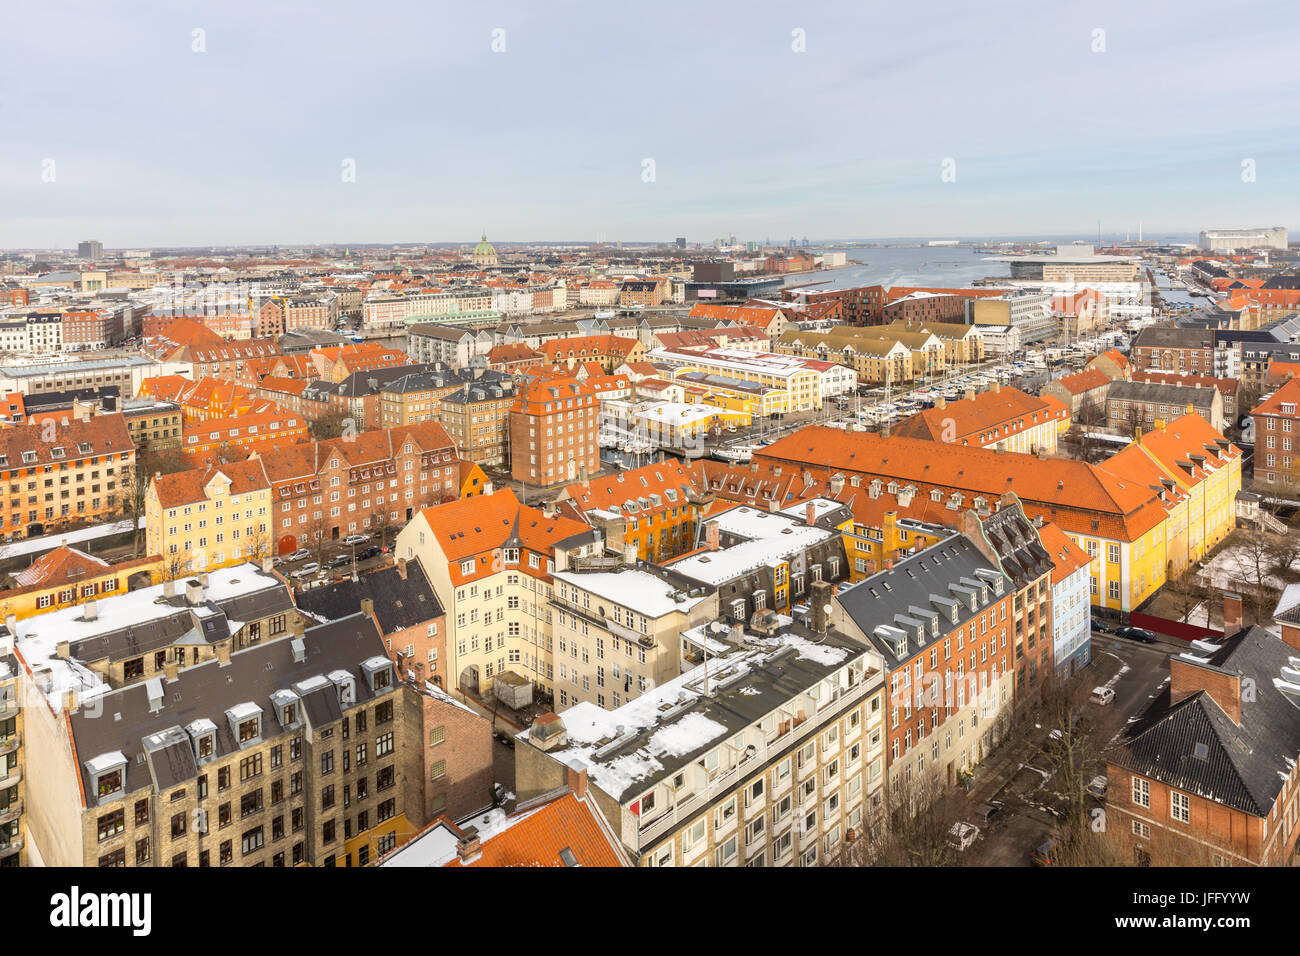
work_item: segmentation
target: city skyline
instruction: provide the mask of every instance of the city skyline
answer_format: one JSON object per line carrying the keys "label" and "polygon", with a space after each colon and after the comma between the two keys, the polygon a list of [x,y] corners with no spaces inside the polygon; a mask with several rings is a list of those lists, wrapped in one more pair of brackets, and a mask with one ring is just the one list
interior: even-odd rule
{"label": "city skyline", "polygon": [[[0,153],[0,248],[66,248],[91,235],[113,248],[413,243],[479,236],[524,243],[571,235],[637,242],[723,235],[976,237],[1089,234],[1100,218],[1108,235],[1144,223],[1147,234],[1185,233],[1218,226],[1296,223],[1298,133],[1282,121],[1297,81],[1286,68],[1287,30],[1260,33],[1256,22],[1294,23],[1295,15],[1281,3],[1257,3],[1226,19],[1207,4],[1129,8],[1115,2],[1062,10],[933,4],[924,10],[807,10],[782,4],[747,4],[746,15],[670,2],[637,14],[574,3],[544,12],[517,4],[443,10],[398,2],[375,20],[358,20],[349,6],[322,3],[306,22],[290,6],[210,10],[157,8],[155,16],[128,22],[87,4],[11,13],[14,35],[25,37],[0,67],[0,79],[31,92],[8,103]],[[1248,37],[1252,69],[1236,73],[1231,88],[1216,81],[1215,62]],[[56,56],[79,68],[49,70]]]}

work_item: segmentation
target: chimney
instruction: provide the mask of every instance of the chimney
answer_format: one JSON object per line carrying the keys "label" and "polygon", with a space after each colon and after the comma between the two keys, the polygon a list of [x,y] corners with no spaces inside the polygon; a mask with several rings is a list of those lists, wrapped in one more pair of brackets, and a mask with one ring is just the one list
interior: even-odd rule
{"label": "chimney", "polygon": [[163,584],[163,596],[166,598],[171,598],[175,596],[175,580],[166,580]]}
{"label": "chimney", "polygon": [[200,579],[186,582],[186,601],[191,606],[197,606],[203,603],[204,599],[204,583],[201,577]]}
{"label": "chimney", "polygon": [[554,711],[536,716],[529,728],[528,735],[528,742],[537,749],[546,752],[557,748],[566,746],[568,741],[567,730],[563,721]]}
{"label": "chimney", "polygon": [[272,573],[274,565],[272,557],[268,556],[262,559],[261,564],[261,568],[263,572],[268,574]]}
{"label": "chimney", "polygon": [[816,504],[812,501],[808,501],[805,506],[805,523],[809,525],[814,525],[816,521]]}
{"label": "chimney", "polygon": [[165,661],[164,668],[165,679],[169,682],[177,681],[179,674],[179,663],[173,654]]}
{"label": "chimney", "polygon": [[586,464],[579,464],[579,479],[581,483],[586,483],[588,480],[588,469]]}
{"label": "chimney", "polygon": [[97,603],[93,598],[85,602],[82,607],[82,614],[81,621],[92,622],[97,620]]}
{"label": "chimney", "polygon": [[624,541],[623,550],[623,564],[630,566],[634,566],[638,560],[638,546],[636,541]]}
{"label": "chimney", "polygon": [[1243,628],[1243,604],[1241,596],[1235,593],[1225,592],[1222,597],[1223,601],[1223,632],[1225,637],[1231,637]]}
{"label": "chimney", "polygon": [[567,784],[577,798],[581,799],[586,795],[588,784],[588,774],[586,764],[579,760],[575,760],[573,765],[567,767]]}
{"label": "chimney", "polygon": [[74,714],[78,709],[79,705],[79,701],[77,693],[75,689],[70,688],[63,691],[61,698],[62,704],[62,711],[67,714]]}
{"label": "chimney", "polygon": [[374,615],[374,603],[373,598],[362,598],[360,602],[360,610],[365,616],[370,617]]}
{"label": "chimney", "polygon": [[995,380],[993,384],[991,389],[994,394],[1000,393],[1000,383]]}
{"label": "chimney", "polygon": [[477,828],[472,826],[466,828],[462,831],[463,835],[457,843],[457,853],[461,863],[469,863],[478,859],[481,855],[480,841]]}
{"label": "chimney", "polygon": [[941,410],[946,408],[946,396],[940,395],[935,399],[934,408]]}
{"label": "chimney", "polygon": [[397,571],[400,579],[405,580],[407,579],[407,558],[399,558],[396,563]]}
{"label": "chimney", "polygon": [[972,400],[976,397],[976,393],[973,388],[969,388],[964,391],[964,396],[966,400]]}
{"label": "chimney", "polygon": [[1170,667],[1171,706],[1194,694],[1204,690],[1236,725],[1241,726],[1241,674],[1231,674],[1214,667],[1187,660],[1179,654],[1169,659]]}
{"label": "chimney", "polygon": [[809,598],[812,627],[818,634],[825,634],[829,627],[830,617],[832,612],[831,599],[831,587],[829,582],[819,580],[812,583],[809,589]]}
{"label": "chimney", "polygon": [[833,496],[837,496],[842,491],[844,484],[844,476],[838,473],[832,477],[829,483],[830,492]]}
{"label": "chimney", "polygon": [[231,642],[228,640],[223,640],[215,645],[217,656],[220,666],[227,666],[230,664],[231,652]]}
{"label": "chimney", "polygon": [[710,551],[718,551],[720,540],[720,530],[717,520],[706,522],[705,529],[706,549]]}
{"label": "chimney", "polygon": [[209,584],[209,576],[208,572],[204,571],[198,574],[198,582],[206,589]]}
{"label": "chimney", "polygon": [[294,620],[292,632],[295,637],[302,638],[305,633],[305,624],[301,617],[298,617]]}

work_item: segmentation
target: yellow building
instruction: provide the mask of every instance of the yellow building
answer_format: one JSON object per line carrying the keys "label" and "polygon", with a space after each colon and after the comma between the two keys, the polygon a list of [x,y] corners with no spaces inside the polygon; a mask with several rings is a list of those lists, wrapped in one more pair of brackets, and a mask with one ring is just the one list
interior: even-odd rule
{"label": "yellow building", "polygon": [[130,588],[158,583],[163,580],[163,559],[157,554],[111,564],[96,557],[66,546],[61,546],[48,552],[26,568],[10,575],[15,586],[0,595],[0,617],[13,616],[20,619],[66,607],[99,597],[126,593]]}
{"label": "yellow building", "polygon": [[148,551],[162,556],[165,576],[171,578],[188,572],[214,569],[271,555],[271,535],[270,531],[271,487],[260,457],[242,462],[191,470],[153,478],[146,496],[146,539]]}

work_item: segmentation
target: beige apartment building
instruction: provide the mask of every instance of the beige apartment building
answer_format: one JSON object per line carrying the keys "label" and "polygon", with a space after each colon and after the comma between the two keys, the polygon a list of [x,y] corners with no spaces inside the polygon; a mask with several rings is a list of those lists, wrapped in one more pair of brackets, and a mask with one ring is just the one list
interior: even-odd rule
{"label": "beige apartment building", "polygon": [[20,665],[13,653],[12,635],[0,635],[0,868],[25,866],[28,860],[25,837],[26,822],[24,815],[26,788],[23,778],[24,760],[24,708],[20,706],[18,679]]}
{"label": "beige apartment building", "polygon": [[602,557],[588,561],[574,560],[568,571],[557,571],[554,576],[555,708],[559,711],[582,702],[594,703],[602,709],[615,709],[681,674],[680,634],[717,617],[717,591],[652,565],[623,566],[620,558]]}
{"label": "beige apartment building", "polygon": [[399,559],[419,559],[446,613],[446,689],[476,695],[492,694],[494,683],[506,673],[508,683],[523,678],[539,696],[548,697],[554,692],[553,625],[554,616],[552,575],[571,559],[599,554],[600,544],[597,532],[582,522],[521,505],[511,490],[506,489],[443,504],[419,511],[397,537],[395,553]]}
{"label": "beige apartment building", "polygon": [[882,663],[872,651],[819,622],[783,626],[773,617],[754,620],[723,654],[615,710],[607,712],[590,703],[538,718],[516,746],[516,785],[521,800],[552,790],[576,776],[580,788],[589,788],[628,853],[640,866],[818,866],[833,861],[850,845],[883,825],[885,761]]}
{"label": "beige apartment building", "polygon": [[305,630],[283,582],[253,564],[186,581],[183,592],[171,583],[5,625],[29,674],[20,681],[28,702],[26,729],[39,753],[30,778],[35,785],[29,831],[47,866],[352,865],[343,847],[355,834],[372,833],[383,852],[414,830],[406,818],[408,798],[416,801],[420,746],[408,744],[407,709],[401,705],[396,675],[373,618],[360,614]]}
{"label": "beige apartment building", "polygon": [[514,381],[508,378],[497,382],[471,383],[442,397],[437,403],[438,417],[449,436],[455,442],[462,458],[485,466],[508,467],[510,462],[509,451],[509,412],[515,397]]}

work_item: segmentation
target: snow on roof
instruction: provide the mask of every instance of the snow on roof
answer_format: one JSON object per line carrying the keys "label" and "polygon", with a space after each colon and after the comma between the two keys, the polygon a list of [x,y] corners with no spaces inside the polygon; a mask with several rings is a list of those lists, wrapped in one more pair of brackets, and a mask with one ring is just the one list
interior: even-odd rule
{"label": "snow on roof", "polygon": [[815,643],[796,634],[785,634],[776,640],[778,644],[794,648],[797,658],[811,661],[829,667],[842,663],[850,656],[847,649],[835,646]]}
{"label": "snow on roof", "polygon": [[[624,568],[617,571],[605,572],[554,572],[554,578],[630,609],[648,618],[655,619],[674,611],[688,611],[704,600],[704,597],[690,597],[661,578],[649,572],[632,568]],[[674,594],[682,594],[682,600],[674,600]]]}
{"label": "snow on roof", "polygon": [[425,689],[428,694],[444,703],[453,705],[467,712],[476,716],[482,716],[466,704],[456,699],[432,683],[426,681],[425,685]]}
{"label": "snow on roof", "polygon": [[[381,865],[387,866],[406,867],[441,867],[457,859],[459,839],[451,828],[444,822],[433,827],[406,844]],[[459,821],[457,825],[460,829],[475,828],[481,845],[528,818],[543,807],[538,807],[512,815],[499,808],[490,809]]]}
{"label": "snow on roof", "polygon": [[696,579],[719,585],[757,568],[767,566],[772,560],[802,552],[823,541],[835,536],[838,532],[811,526],[786,514],[762,511],[746,506],[740,506],[720,513],[709,520],[717,520],[720,532],[744,539],[730,546],[690,555],[672,564],[673,569]]}
{"label": "snow on roof", "polygon": [[[51,685],[46,692],[47,699],[58,713],[63,691],[76,690],[80,700],[92,700],[111,689],[101,676],[76,662],[59,658],[56,647],[61,641],[75,642],[169,617],[182,608],[159,599],[163,597],[163,585],[158,585],[97,599],[95,619],[84,621],[84,606],[74,606],[16,621],[14,635],[17,648],[33,671],[48,669]],[[257,565],[246,563],[210,572],[205,597],[210,600],[221,600],[282,586],[276,578],[263,572]],[[199,616],[213,613],[204,608]],[[176,589],[180,595],[184,594],[183,586]]]}
{"label": "snow on roof", "polygon": [[1221,650],[1221,646],[1204,640],[1191,640],[1191,646],[1199,650],[1211,653]]}
{"label": "snow on roof", "polygon": [[229,718],[236,721],[245,720],[261,714],[263,709],[253,701],[247,701],[234,705],[226,711]]}
{"label": "snow on roof", "polygon": [[778,513],[790,516],[799,520],[805,520],[807,506],[811,504],[814,508],[814,514],[817,519],[834,510],[843,506],[840,502],[824,497],[818,497],[799,502],[780,509]]}
{"label": "snow on roof", "polygon": [[85,765],[88,771],[92,774],[100,773],[126,763],[127,759],[121,751],[111,751],[96,756],[86,761]]}

